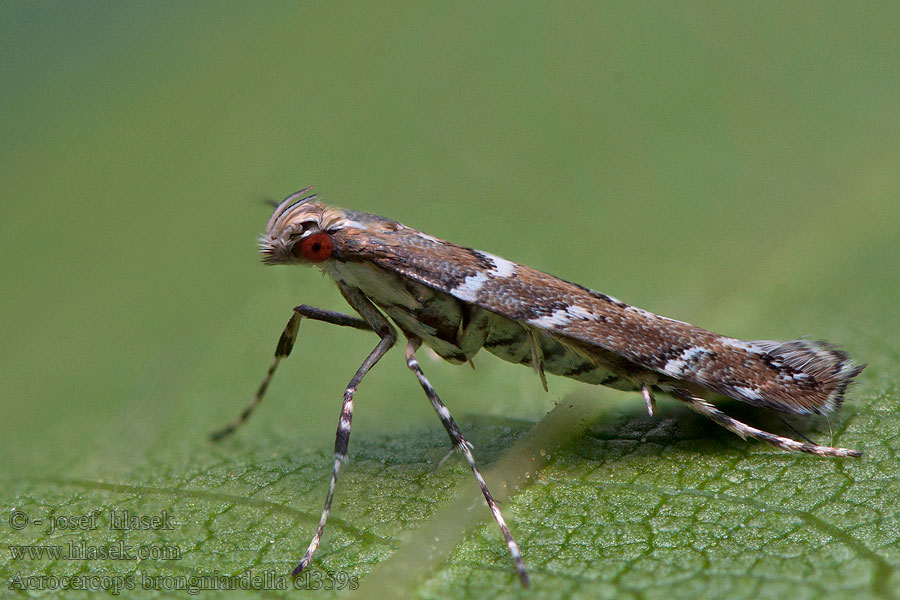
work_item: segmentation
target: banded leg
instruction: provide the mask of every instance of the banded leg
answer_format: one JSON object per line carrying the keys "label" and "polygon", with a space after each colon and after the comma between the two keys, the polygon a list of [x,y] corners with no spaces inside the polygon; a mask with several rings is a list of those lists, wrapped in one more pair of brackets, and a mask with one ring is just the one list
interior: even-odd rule
{"label": "banded leg", "polygon": [[480,487],[486,501],[496,521],[500,528],[516,567],[522,584],[526,588],[529,584],[529,577],[523,561],[517,544],[513,538],[498,506],[487,486],[476,464],[471,451],[472,446],[465,438],[455,422],[447,408],[440,399],[421,369],[420,365],[415,357],[415,353],[421,344],[421,340],[411,336],[406,347],[406,360],[408,368],[413,371],[445,428],[453,444],[465,457]]}
{"label": "banded leg", "polygon": [[651,391],[645,383],[641,383],[641,390],[645,403],[649,416],[653,416],[654,412],[656,408],[656,402],[654,397]]}
{"label": "banded leg", "polygon": [[359,384],[368,371],[380,360],[396,341],[396,332],[386,319],[358,289],[339,283],[339,289],[349,304],[363,316],[370,329],[376,331],[381,339],[356,372],[345,389],[338,427],[336,433],[333,469],[328,492],[317,529],[304,556],[292,571],[293,576],[299,575],[309,564],[320,543],[330,511],[341,463],[346,460],[351,428],[353,409],[353,398]]}
{"label": "banded leg", "polygon": [[822,446],[814,444],[801,442],[757,429],[727,415],[706,400],[693,396],[685,391],[676,389],[672,392],[681,400],[687,403],[690,408],[745,439],[749,437],[775,446],[786,451],[796,451],[808,453],[820,456],[851,457],[861,457],[863,453],[857,450],[835,447]]}
{"label": "banded leg", "polygon": [[255,408],[261,401],[271,381],[275,371],[280,361],[289,355],[295,343],[301,318],[304,317],[337,325],[352,327],[364,330],[373,329],[365,320],[341,313],[321,309],[306,305],[301,305],[294,308],[294,312],[284,329],[279,339],[275,352],[274,358],[264,378],[250,402],[233,422],[211,433],[209,438],[213,441],[218,441],[230,435],[247,421]]}

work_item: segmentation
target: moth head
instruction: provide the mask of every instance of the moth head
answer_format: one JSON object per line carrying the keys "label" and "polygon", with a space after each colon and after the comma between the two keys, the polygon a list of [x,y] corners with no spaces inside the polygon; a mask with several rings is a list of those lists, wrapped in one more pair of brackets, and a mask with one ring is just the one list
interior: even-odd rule
{"label": "moth head", "polygon": [[311,264],[320,263],[331,258],[333,250],[332,233],[327,224],[330,207],[318,202],[315,194],[309,194],[313,187],[308,187],[289,196],[276,207],[267,224],[266,231],[260,238],[260,250],[265,264]]}

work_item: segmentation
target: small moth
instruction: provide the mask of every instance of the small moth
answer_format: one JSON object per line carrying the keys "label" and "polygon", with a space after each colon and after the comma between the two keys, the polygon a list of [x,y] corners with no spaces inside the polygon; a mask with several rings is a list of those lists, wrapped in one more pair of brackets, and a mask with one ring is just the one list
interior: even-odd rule
{"label": "small moth", "polygon": [[273,361],[251,402],[234,422],[211,434],[214,441],[226,437],[246,421],[263,396],[280,361],[291,353],[302,317],[376,333],[380,339],[353,376],[343,394],[330,485],[319,524],[306,553],[291,573],[296,576],[308,566],[322,538],[342,462],[346,460],[356,389],[366,374],[397,341],[397,327],[406,338],[405,364],[414,373],[457,450],[464,456],[504,537],[523,586],[530,580],[518,547],[474,460],[471,447],[422,370],[415,353],[423,343],[448,362],[465,363],[482,348],[505,360],[531,366],[546,389],[546,372],[641,394],[651,415],[655,407],[654,392],[666,393],[743,438],[754,438],[785,450],[837,457],[861,456],[859,451],[801,442],[757,429],[727,416],[715,404],[723,396],[789,414],[821,414],[839,409],[849,383],[866,365],[855,365],[846,353],[823,341],[745,341],[727,337],[637,308],[612,297],[490,254],[441,240],[387,218],[325,205],[307,188],[289,196],[276,207],[259,242],[264,263],[314,265],[334,279],[341,294],[359,317],[303,305],[297,306],[280,337]]}

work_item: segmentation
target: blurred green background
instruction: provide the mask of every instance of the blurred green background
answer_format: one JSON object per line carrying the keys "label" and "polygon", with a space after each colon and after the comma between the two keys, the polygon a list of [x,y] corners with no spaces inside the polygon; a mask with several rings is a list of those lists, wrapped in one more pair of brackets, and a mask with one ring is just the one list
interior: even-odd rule
{"label": "blurred green background", "polygon": [[[204,435],[237,415],[262,376],[293,304],[346,310],[333,285],[313,270],[262,267],[255,246],[270,212],[264,201],[312,184],[327,202],[389,216],[433,235],[480,248],[589,286],[656,312],[748,339],[808,337],[836,340],[868,367],[839,416],[798,425],[815,440],[864,449],[861,461],[837,461],[789,456],[731,437],[663,398],[661,418],[648,418],[638,397],[552,378],[546,395],[532,372],[479,354],[476,371],[425,360],[424,368],[489,465],[527,456],[529,431],[559,400],[577,398],[609,410],[572,442],[550,435],[559,447],[504,504],[536,583],[527,593],[518,589],[508,555],[461,462],[434,467],[447,448],[445,435],[396,349],[368,376],[358,394],[350,463],[338,488],[336,508],[315,567],[369,579],[373,595],[595,597],[896,597],[900,579],[898,367],[900,360],[900,16],[896,2],[618,3],[312,3],[268,2],[5,2],[0,5],[0,140],[2,277],[0,367],[2,470],[1,507],[34,515],[77,515],[115,507],[146,515],[169,509],[180,521],[176,533],[127,531],[129,544],[176,543],[186,552],[180,561],[85,561],[2,558],[0,572],[7,582],[17,574],[239,574],[250,568],[285,574],[306,548],[324,497],[342,388],[376,340],[364,334],[305,321],[295,353],[283,366],[260,410],[235,439],[212,447]],[[384,571],[397,550],[421,540],[457,491],[475,523],[432,564]],[[124,537],[105,529],[44,534],[37,525],[16,531],[2,522],[7,544],[111,543]],[[733,406],[734,414],[791,434],[779,420]]]}

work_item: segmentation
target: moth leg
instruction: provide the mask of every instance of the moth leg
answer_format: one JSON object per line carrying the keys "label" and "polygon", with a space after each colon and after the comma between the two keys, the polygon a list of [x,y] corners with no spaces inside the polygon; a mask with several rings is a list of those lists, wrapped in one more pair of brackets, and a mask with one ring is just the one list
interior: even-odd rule
{"label": "moth leg", "polygon": [[332,473],[328,492],[317,529],[304,556],[291,572],[293,576],[299,575],[309,564],[320,543],[330,511],[341,463],[346,461],[351,428],[353,409],[353,398],[359,384],[368,372],[396,342],[396,332],[387,320],[358,289],[339,283],[339,289],[349,304],[363,316],[366,322],[381,338],[379,342],[367,357],[358,369],[344,391],[343,400],[335,441],[334,460]]}
{"label": "moth leg", "polygon": [[[814,444],[808,437],[801,432],[788,421],[783,415],[779,414],[778,416],[781,421],[798,436],[807,442]],[[831,430],[830,423],[830,419],[829,422],[829,427]],[[831,434],[833,440],[833,431]]]}
{"label": "moth leg", "polygon": [[646,406],[649,415],[652,417],[656,408],[656,402],[654,397],[651,391],[645,383],[641,383],[641,390]]}
{"label": "moth leg", "polygon": [[371,330],[372,328],[365,320],[338,312],[330,311],[306,305],[301,305],[294,308],[294,312],[284,329],[279,339],[275,352],[274,358],[256,392],[250,402],[233,422],[211,433],[210,438],[214,443],[232,434],[238,428],[246,422],[256,407],[261,401],[271,381],[278,364],[290,354],[296,339],[301,318],[304,317],[337,325],[353,327],[358,329]]}
{"label": "moth leg", "polygon": [[542,386],[545,392],[548,392],[548,386],[544,370],[543,355],[541,348],[536,339],[534,330],[530,328],[526,328],[529,340],[531,351],[532,366],[535,372],[539,375]]}
{"label": "moth leg", "polygon": [[359,317],[306,305],[300,305],[293,308],[294,313],[313,320],[321,321],[336,325],[350,327],[362,330],[369,331],[373,330],[372,326],[365,320]]}
{"label": "moth leg", "polygon": [[496,522],[500,528],[514,562],[522,584],[526,588],[529,584],[529,577],[523,561],[517,544],[513,538],[498,506],[487,486],[476,464],[471,451],[472,446],[465,438],[455,422],[447,408],[440,399],[429,381],[424,374],[415,356],[415,352],[421,344],[421,339],[410,337],[405,349],[407,365],[415,374],[456,449],[464,455],[477,481]]}
{"label": "moth leg", "polygon": [[690,408],[745,439],[749,437],[775,446],[786,451],[797,451],[822,456],[849,457],[859,457],[863,453],[857,450],[835,447],[822,446],[814,444],[801,442],[757,429],[727,415],[706,400],[693,396],[685,391],[676,389],[672,392],[680,399],[687,403]]}

